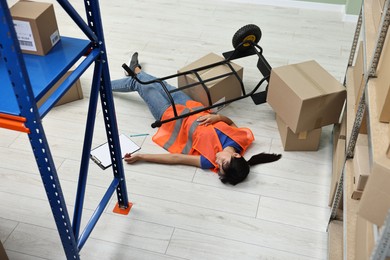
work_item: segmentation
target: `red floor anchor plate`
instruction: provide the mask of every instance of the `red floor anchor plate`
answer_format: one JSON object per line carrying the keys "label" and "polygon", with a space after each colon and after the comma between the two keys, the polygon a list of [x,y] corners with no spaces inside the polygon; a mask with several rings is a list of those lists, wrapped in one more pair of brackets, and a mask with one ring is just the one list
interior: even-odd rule
{"label": "red floor anchor plate", "polygon": [[118,214],[127,215],[129,214],[131,207],[132,209],[133,203],[129,202],[128,203],[128,207],[124,209],[119,207],[119,203],[117,201],[115,208],[114,206],[113,212]]}

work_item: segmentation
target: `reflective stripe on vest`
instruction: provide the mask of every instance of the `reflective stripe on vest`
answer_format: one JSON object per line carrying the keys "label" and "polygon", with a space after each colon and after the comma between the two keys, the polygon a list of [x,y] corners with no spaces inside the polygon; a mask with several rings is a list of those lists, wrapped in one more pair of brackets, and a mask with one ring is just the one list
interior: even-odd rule
{"label": "reflective stripe on vest", "polygon": [[[185,118],[180,118],[175,121],[175,124],[172,133],[167,141],[163,144],[163,148],[169,151],[170,147],[174,144],[182,128],[182,125]],[[183,154],[189,154],[192,148],[192,136],[199,124],[199,122],[195,119],[191,124],[191,125],[188,130],[187,135],[187,141],[183,148],[181,152]],[[188,107],[182,110],[179,115],[183,115],[196,110],[203,108],[203,106],[198,106],[196,107],[188,108]]]}

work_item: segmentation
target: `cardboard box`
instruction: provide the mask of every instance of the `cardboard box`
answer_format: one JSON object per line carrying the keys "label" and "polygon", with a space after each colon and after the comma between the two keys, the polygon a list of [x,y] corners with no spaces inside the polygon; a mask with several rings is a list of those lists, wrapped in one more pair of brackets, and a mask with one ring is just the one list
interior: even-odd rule
{"label": "cardboard box", "polygon": [[[80,79],[78,79],[64,95],[55,105],[56,106],[57,106],[78,100],[83,99],[83,94],[81,86]],[[63,76],[61,78],[41,99],[37,102],[38,107],[40,107],[64,81],[73,71],[73,69],[71,69]]]}
{"label": "cardboard box", "polygon": [[276,116],[276,120],[283,145],[285,151],[317,151],[319,147],[322,129],[321,128],[303,132],[297,134],[293,133],[289,127],[285,124],[279,116]]}
{"label": "cardboard box", "polygon": [[359,103],[364,87],[363,81],[364,77],[364,65],[365,65],[364,61],[364,57],[363,48],[364,50],[363,42],[361,41],[358,46],[358,51],[356,57],[355,63],[353,69],[353,79],[355,98],[355,105]]}
{"label": "cardboard box", "polygon": [[354,189],[356,190],[363,191],[370,174],[369,155],[368,139],[367,135],[364,135],[360,134],[358,138],[361,139],[365,139],[364,142],[358,143],[356,144],[355,148],[353,161],[354,171]]}
{"label": "cardboard box", "polygon": [[272,69],[268,90],[267,101],[273,109],[291,129],[294,133],[298,133],[310,130],[317,129],[330,124],[338,123],[340,118],[340,114],[344,104],[346,96],[346,89],[331,75],[316,62],[312,60],[296,64],[288,65]]}
{"label": "cardboard box", "polygon": [[[241,86],[238,79],[233,74],[225,77],[221,78],[205,83],[211,96],[212,105],[218,103],[230,100],[241,96],[242,94]],[[178,70],[178,73],[188,71],[217,62],[223,61],[225,58],[213,53],[207,55]],[[193,99],[201,103],[206,106],[210,105],[208,101],[207,93],[201,84],[182,90]],[[218,76],[228,73],[232,71],[228,65],[220,65],[209,69],[200,71],[198,72],[203,81]],[[194,74],[189,74],[187,75],[178,77],[178,87],[181,87],[200,82]],[[230,63],[241,79],[243,76],[243,68],[240,66],[231,62]]]}
{"label": "cardboard box", "polygon": [[358,214],[369,221],[379,226],[379,227],[383,225],[384,221],[388,214],[390,207],[390,166],[390,159],[387,158],[385,154],[377,156],[377,157],[373,163],[371,172],[365,187],[359,206]]}
{"label": "cardboard box", "polygon": [[60,37],[54,10],[53,4],[40,2],[26,1],[20,1],[13,5],[10,9],[20,46],[23,53],[42,55],[47,54],[55,44],[59,42]]}

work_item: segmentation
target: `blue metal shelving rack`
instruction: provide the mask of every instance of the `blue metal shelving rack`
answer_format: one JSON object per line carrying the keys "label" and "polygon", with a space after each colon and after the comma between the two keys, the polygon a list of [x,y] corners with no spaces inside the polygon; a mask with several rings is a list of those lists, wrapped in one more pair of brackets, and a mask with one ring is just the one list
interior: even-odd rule
{"label": "blue metal shelving rack", "polygon": [[[6,128],[27,133],[29,138],[42,180],[52,211],[67,259],[79,259],[81,250],[114,192],[116,191],[118,201],[115,211],[119,213],[127,214],[132,204],[128,201],[126,183],[122,163],[115,110],[110,83],[110,78],[99,6],[98,0],[84,0],[87,21],[86,23],[67,0],[56,0],[84,33],[89,40],[78,39],[67,37],[61,37],[61,41],[46,56],[22,55],[6,0],[0,0],[0,76],[1,80],[0,95],[0,127]],[[59,180],[54,163],[41,121],[55,104],[92,63],[94,63],[94,74],[91,91],[79,176],[75,207],[72,224],[69,216]],[[81,234],[80,227],[85,192],[88,173],[89,158],[92,142],[98,99],[100,95],[103,114],[112,161],[113,179],[101,201]],[[81,61],[73,72],[38,110],[36,103],[77,61]]]}

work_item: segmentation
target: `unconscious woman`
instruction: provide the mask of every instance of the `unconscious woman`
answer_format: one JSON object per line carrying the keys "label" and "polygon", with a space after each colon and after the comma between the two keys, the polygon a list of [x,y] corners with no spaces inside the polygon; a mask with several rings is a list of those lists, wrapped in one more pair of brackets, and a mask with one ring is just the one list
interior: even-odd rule
{"label": "unconscious woman", "polygon": [[[204,169],[209,169],[218,174],[221,182],[235,185],[243,181],[248,175],[252,165],[276,161],[282,158],[280,154],[262,153],[252,156],[248,161],[242,156],[254,140],[254,136],[250,129],[237,127],[231,119],[220,114],[211,113],[210,109],[177,120],[162,124],[152,139],[157,144],[171,153],[163,154],[144,154],[140,153],[126,154],[124,160],[130,164],[140,161],[163,164],[178,164],[194,166]],[[111,82],[113,92],[130,92],[137,91],[146,104],[156,120],[164,120],[174,117],[173,109],[170,101],[160,83],[142,84],[133,77],[128,76]],[[171,93],[178,114],[186,113],[204,108],[202,104],[193,100],[182,91],[176,91]],[[156,78],[142,71],[138,61],[138,53],[134,53],[129,62],[129,67],[141,82],[153,82]],[[169,92],[176,88],[164,82]]]}

